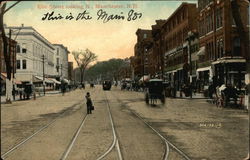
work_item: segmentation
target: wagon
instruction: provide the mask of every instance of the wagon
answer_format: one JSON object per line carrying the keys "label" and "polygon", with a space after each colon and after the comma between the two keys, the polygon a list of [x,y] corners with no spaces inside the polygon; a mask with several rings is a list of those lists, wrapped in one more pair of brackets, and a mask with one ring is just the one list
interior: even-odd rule
{"label": "wagon", "polygon": [[149,103],[153,104],[157,102],[157,98],[158,99],[162,102],[163,105],[165,103],[165,99],[164,88],[163,80],[161,79],[152,79],[148,81],[146,85],[147,89],[145,95],[145,101],[148,105]]}

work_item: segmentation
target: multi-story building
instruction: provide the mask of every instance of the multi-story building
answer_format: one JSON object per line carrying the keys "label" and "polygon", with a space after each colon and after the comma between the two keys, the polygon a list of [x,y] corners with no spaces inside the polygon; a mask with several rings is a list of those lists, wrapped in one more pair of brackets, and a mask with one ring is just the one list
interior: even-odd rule
{"label": "multi-story building", "polygon": [[54,44],[55,50],[56,48],[54,60],[55,64],[55,68],[54,69],[56,73],[58,81],[59,80],[65,79],[67,81],[69,79],[68,76],[68,54],[70,53],[67,48],[67,47],[63,46],[65,45],[59,44]]}
{"label": "multi-story building", "polygon": [[[53,60],[54,54],[54,48],[52,44],[46,39],[37,31],[32,27],[28,26],[23,26],[23,25],[19,27],[5,27],[6,31],[6,34],[8,34],[9,29],[14,30],[19,30],[19,32],[13,32],[11,36],[16,37],[17,45],[16,50],[17,54],[16,59],[16,78],[24,83],[28,83],[26,82],[33,83],[40,83],[43,79],[43,74],[46,77],[54,76],[54,64]],[[52,83],[54,82],[46,78],[45,81],[47,83]],[[43,57],[44,55],[44,59],[43,61]]]}
{"label": "multi-story building", "polygon": [[196,4],[188,3],[182,3],[175,11],[166,21],[162,28],[161,35],[163,39],[162,45],[164,54],[165,54],[165,59],[164,78],[171,83],[171,85],[176,87],[178,90],[182,84],[190,82],[188,76],[189,68],[188,53],[188,43],[186,40],[188,37],[188,32],[197,32],[197,11]]}
{"label": "multi-story building", "polygon": [[152,28],[153,47],[153,53],[151,59],[150,59],[152,67],[152,71],[155,77],[156,76],[160,78],[163,78],[164,60],[163,47],[161,29],[164,23],[165,25],[166,21],[167,20],[156,20],[156,24],[151,26]]}
{"label": "multi-story building", "polygon": [[[246,61],[249,57],[249,37],[246,35],[249,35],[249,2],[246,0],[235,0],[231,1],[227,0],[198,0],[198,6],[199,14],[198,12],[199,28],[199,38],[200,50],[198,54],[199,56],[199,62],[197,71],[198,73],[198,78],[204,87],[210,82],[212,82],[217,85],[223,84],[231,84],[236,86],[241,89],[244,82],[244,75],[246,72]],[[237,1],[236,5],[233,4]]]}
{"label": "multi-story building", "polygon": [[134,69],[134,74],[136,78],[138,78],[144,75],[146,75],[150,74],[151,70],[150,61],[150,56],[152,53],[152,51],[148,49],[152,48],[153,43],[152,36],[152,32],[153,31],[149,30],[138,29],[136,32],[137,38],[137,42],[134,48],[135,55],[134,62],[135,66],[133,67]]}
{"label": "multi-story building", "polygon": [[73,62],[68,62],[68,78],[71,82],[72,81],[74,80],[73,69]]}

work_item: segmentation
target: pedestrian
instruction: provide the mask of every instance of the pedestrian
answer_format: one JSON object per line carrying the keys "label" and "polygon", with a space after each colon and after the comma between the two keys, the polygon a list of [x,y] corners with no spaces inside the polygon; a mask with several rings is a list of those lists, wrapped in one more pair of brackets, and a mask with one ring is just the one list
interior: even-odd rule
{"label": "pedestrian", "polygon": [[14,102],[15,100],[16,90],[14,84],[13,87],[12,93],[13,97]]}
{"label": "pedestrian", "polygon": [[64,96],[66,89],[66,84],[65,83],[61,83],[61,86],[62,96]]}
{"label": "pedestrian", "polygon": [[88,91],[85,97],[86,99],[87,110],[87,114],[92,114],[92,105],[93,107],[92,101],[90,95],[90,94]]}

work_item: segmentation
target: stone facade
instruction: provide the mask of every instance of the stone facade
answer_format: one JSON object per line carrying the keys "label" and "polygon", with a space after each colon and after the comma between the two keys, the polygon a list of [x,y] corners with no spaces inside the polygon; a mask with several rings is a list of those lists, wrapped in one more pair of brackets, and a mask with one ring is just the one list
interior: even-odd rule
{"label": "stone facade", "polygon": [[22,27],[6,27],[6,35],[9,29],[16,30],[20,30],[20,32],[15,32],[14,31],[13,36],[17,36],[16,40],[17,42],[17,49],[16,64],[17,62],[16,77],[17,79],[23,82],[29,82],[33,83],[34,79],[34,76],[38,76],[42,77],[43,75],[43,62],[42,58],[43,54],[45,56],[44,67],[44,72],[46,77],[52,76],[55,74],[54,71],[54,60],[53,62],[54,54],[54,49],[53,45],[38,32],[32,27],[20,26]]}

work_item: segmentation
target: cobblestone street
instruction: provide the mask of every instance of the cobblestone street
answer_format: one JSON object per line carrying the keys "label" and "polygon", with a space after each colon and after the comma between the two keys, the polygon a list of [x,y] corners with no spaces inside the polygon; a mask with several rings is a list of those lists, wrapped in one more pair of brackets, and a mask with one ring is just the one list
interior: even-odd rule
{"label": "cobblestone street", "polygon": [[[175,99],[167,98],[165,106],[159,102],[155,105],[146,105],[144,101],[144,93],[140,92],[126,91],[121,91],[120,88],[113,87],[111,91],[103,92],[99,85],[95,89],[77,90],[71,92],[67,92],[64,96],[60,94],[47,95],[36,100],[22,101],[17,101],[12,104],[2,104],[1,135],[1,156],[9,150],[34,133],[43,126],[56,119],[56,122],[33,137],[20,147],[16,148],[10,155],[5,158],[14,160],[17,156],[21,159],[27,159],[30,154],[34,157],[38,156],[37,150],[42,151],[39,159],[43,159],[50,153],[44,147],[49,145],[57,147],[50,151],[56,154],[50,159],[59,159],[73,135],[73,134],[80,124],[82,115],[86,113],[84,96],[88,90],[91,94],[96,110],[87,120],[68,158],[69,159],[80,159],[85,156],[85,159],[96,159],[112,142],[112,134],[105,104],[105,94],[110,105],[118,140],[120,141],[120,149],[124,159],[155,159],[161,159],[162,152],[164,154],[162,143],[158,137],[144,125],[140,123],[140,120],[132,115],[132,111],[138,114],[155,129],[159,131],[168,141],[192,159],[197,160],[220,160],[227,159],[234,160],[238,159],[241,160],[247,156],[249,147],[249,132],[248,113],[244,110],[225,108],[217,108],[214,104],[207,103],[205,99]],[[169,157],[170,160],[182,159],[179,153],[170,144]],[[113,150],[107,157],[107,159],[117,159]],[[85,151],[79,153],[79,149]],[[63,142],[61,137],[64,137]]]}

